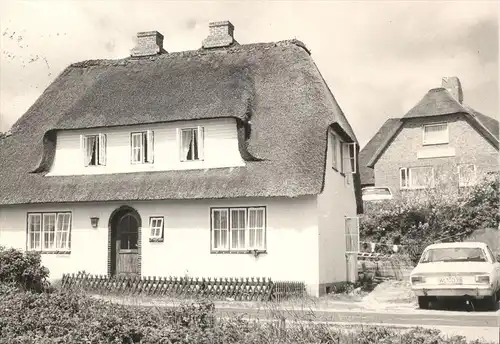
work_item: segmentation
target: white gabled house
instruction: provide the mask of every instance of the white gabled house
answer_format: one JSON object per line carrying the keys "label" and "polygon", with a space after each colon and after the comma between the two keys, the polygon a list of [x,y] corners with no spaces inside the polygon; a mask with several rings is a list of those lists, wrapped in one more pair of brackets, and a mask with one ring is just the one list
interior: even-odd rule
{"label": "white gabled house", "polygon": [[241,45],[233,39],[233,26],[228,22],[210,23],[210,33],[199,50],[168,53],[163,48],[163,36],[155,31],[138,34],[138,44],[129,57],[119,60],[93,60],[73,64],[63,71],[13,127],[10,134],[0,140],[0,245],[39,251],[53,279],[83,270],[93,274],[138,274],[144,276],[259,277],[306,282],[310,295],[322,295],[335,283],[349,279],[347,268],[349,253],[358,251],[357,215],[361,203],[357,162],[358,145],[355,135],[304,45],[297,40]]}

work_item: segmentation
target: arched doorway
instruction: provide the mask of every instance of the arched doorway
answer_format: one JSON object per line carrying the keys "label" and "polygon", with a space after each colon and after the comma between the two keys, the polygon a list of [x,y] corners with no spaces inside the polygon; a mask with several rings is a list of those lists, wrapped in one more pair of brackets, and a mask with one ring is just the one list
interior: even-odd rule
{"label": "arched doorway", "polygon": [[129,275],[140,275],[140,252],[141,220],[140,216],[134,208],[127,206],[122,206],[114,211],[111,215],[109,221],[109,238],[110,242],[108,255],[109,261],[108,269],[110,275],[114,276]]}

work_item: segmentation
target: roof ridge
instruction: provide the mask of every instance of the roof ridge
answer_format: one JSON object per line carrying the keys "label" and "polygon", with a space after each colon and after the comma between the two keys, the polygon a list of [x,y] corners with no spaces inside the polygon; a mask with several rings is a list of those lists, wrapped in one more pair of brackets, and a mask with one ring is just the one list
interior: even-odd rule
{"label": "roof ridge", "polygon": [[126,57],[114,59],[92,59],[75,62],[70,64],[69,67],[76,68],[85,68],[95,66],[124,66],[133,61],[153,61],[159,59],[165,59],[183,57],[183,56],[190,57],[205,56],[203,55],[226,53],[234,53],[253,48],[267,48],[280,47],[294,45],[304,49],[310,56],[311,52],[303,42],[294,38],[284,40],[268,42],[264,42],[232,45],[228,47],[212,49],[206,49],[202,48],[190,50],[184,50],[149,56],[137,57],[128,56]]}

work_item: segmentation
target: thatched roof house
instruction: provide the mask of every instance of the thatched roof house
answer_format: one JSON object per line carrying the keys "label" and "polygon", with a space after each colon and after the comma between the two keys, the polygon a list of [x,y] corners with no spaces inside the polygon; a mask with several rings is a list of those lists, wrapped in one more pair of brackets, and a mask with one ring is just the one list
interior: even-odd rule
{"label": "thatched roof house", "polygon": [[265,276],[280,280],[304,281],[310,294],[322,295],[338,281],[356,278],[356,268],[346,266],[346,254],[354,258],[360,245],[357,212],[362,209],[357,162],[358,140],[303,43],[296,40],[241,45],[234,40],[232,23],[227,22],[210,23],[210,33],[198,50],[168,53],[163,47],[163,36],[155,31],[138,34],[138,44],[129,57],[118,60],[99,60],[74,63],[64,70],[15,124],[7,137],[0,139],[0,233],[3,243],[40,252],[53,277],[82,270],[109,276],[182,276],[189,270],[195,276],[224,277]]}
{"label": "thatched roof house", "polygon": [[[292,197],[322,193],[325,170],[325,156],[328,126],[335,125],[344,131],[349,140],[357,140],[354,133],[303,43],[296,40],[278,42],[240,45],[235,41],[226,46],[171,53],[163,52],[153,56],[133,56],[118,60],[91,60],[72,64],[60,74],[12,128],[12,134],[0,141],[0,180],[0,204],[8,204],[126,200],[217,198],[259,196],[270,197],[279,196]],[[83,176],[44,176],[50,167],[58,131],[88,128],[123,126],[184,120],[231,117],[238,120],[240,131],[240,149],[246,160],[246,166],[242,168]],[[124,184],[134,186],[125,189]]]}
{"label": "thatched roof house", "polygon": [[[489,142],[498,149],[499,145],[499,121],[477,111],[463,103],[463,95],[460,81],[456,78],[443,78],[443,87],[434,88],[429,90],[420,101],[401,118],[391,118],[386,121],[360,152],[360,161],[361,185],[373,185],[376,183],[374,173],[374,166],[380,157],[405,125],[414,119],[428,120],[432,121],[446,116],[455,115],[463,116],[463,118]],[[445,86],[453,81],[454,85],[451,89]]]}

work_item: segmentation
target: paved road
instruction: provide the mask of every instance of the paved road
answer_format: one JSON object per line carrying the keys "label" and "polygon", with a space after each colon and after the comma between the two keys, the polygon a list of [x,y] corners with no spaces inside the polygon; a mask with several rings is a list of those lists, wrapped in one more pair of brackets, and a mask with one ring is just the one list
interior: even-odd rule
{"label": "paved road", "polygon": [[[302,310],[297,308],[276,310],[272,311],[267,308],[248,308],[240,306],[231,307],[216,303],[216,311],[220,317],[239,315],[248,320],[271,321],[276,321],[278,315],[283,315],[289,324],[298,320],[302,323],[312,321],[318,323],[326,323],[334,327],[354,325],[358,327],[372,325],[392,327],[422,327],[439,329],[445,336],[463,335],[469,340],[482,339],[493,342],[499,342],[500,310],[496,312],[475,312],[440,310],[421,310],[410,305],[380,309],[364,309],[354,303],[336,302],[327,309]],[[118,299],[117,301],[131,306],[152,307],[176,307],[176,305],[156,302],[143,302],[131,300],[127,302]]]}
{"label": "paved road", "polygon": [[[307,315],[311,312],[299,310],[284,310],[282,314],[288,319],[309,319],[323,322],[346,323],[344,322],[371,324],[389,324],[410,325],[447,326],[488,327],[498,328],[500,324],[500,312],[471,312],[427,311],[414,310],[413,312],[377,311],[351,310],[341,310],[327,311],[315,310],[313,315]],[[217,308],[217,312],[222,316],[226,316],[231,314],[244,315],[249,318],[267,318],[271,315],[270,312],[262,309],[245,309]]]}

